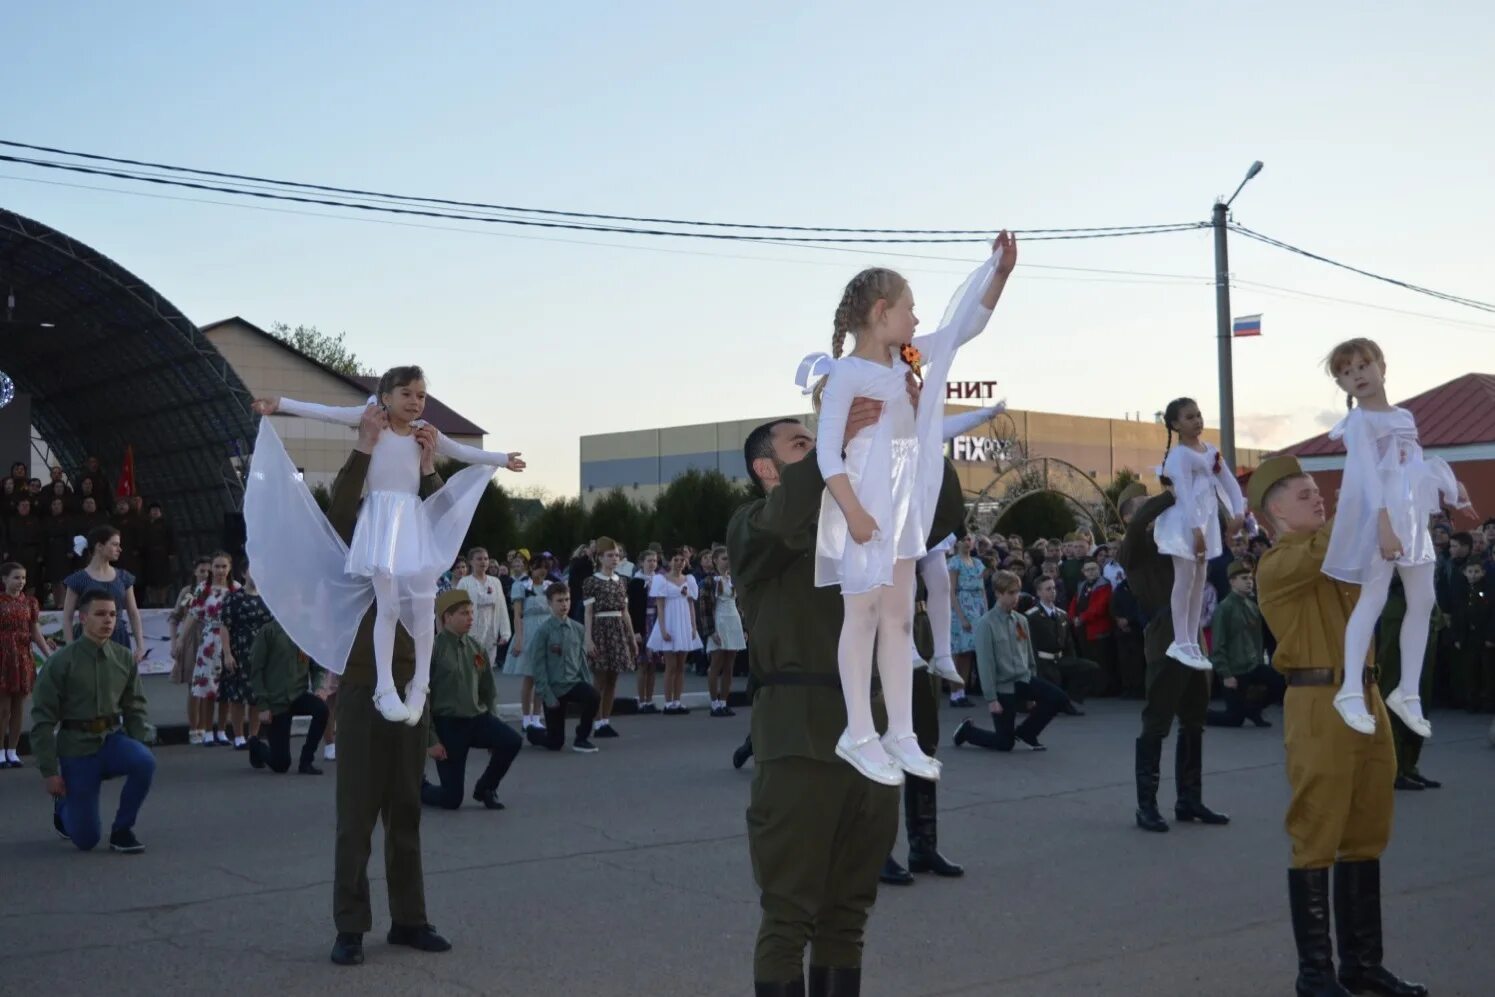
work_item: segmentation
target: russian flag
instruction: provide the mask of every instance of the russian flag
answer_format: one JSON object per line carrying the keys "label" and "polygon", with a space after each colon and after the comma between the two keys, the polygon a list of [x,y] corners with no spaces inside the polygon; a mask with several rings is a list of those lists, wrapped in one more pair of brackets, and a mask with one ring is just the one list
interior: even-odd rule
{"label": "russian flag", "polygon": [[1261,336],[1261,314],[1236,317],[1233,322],[1233,337]]}

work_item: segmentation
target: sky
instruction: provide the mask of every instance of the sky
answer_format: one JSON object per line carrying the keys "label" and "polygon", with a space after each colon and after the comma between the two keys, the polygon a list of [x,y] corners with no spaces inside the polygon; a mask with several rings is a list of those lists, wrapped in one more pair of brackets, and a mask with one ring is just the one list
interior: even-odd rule
{"label": "sky", "polygon": [[[797,225],[1019,229],[1203,221],[1257,158],[1267,164],[1232,207],[1238,223],[1334,259],[1470,298],[1495,301],[1489,94],[1495,93],[1495,7],[1472,0],[1435,5],[1304,2],[1013,5],[985,3],[554,4],[342,2],[235,5],[139,1],[20,5],[7,11],[3,138],[141,159],[353,187],[554,209]],[[264,327],[279,321],[340,333],[369,366],[424,365],[430,391],[486,429],[489,448],[523,452],[530,468],[520,486],[574,494],[581,435],[802,411],[792,376],[803,354],[826,349],[843,283],[865,265],[889,265],[908,275],[926,324],[985,253],[980,245],[860,246],[851,251],[518,229],[451,222],[396,224],[118,193],[139,186],[0,163],[0,204],[85,241],[146,281],[200,325],[235,314]],[[995,379],[1012,407],[1116,418],[1154,413],[1179,394],[1197,397],[1211,426],[1218,417],[1212,235],[1206,230],[1121,239],[1027,242],[994,322],[957,360],[954,379]],[[1449,305],[1232,235],[1233,314],[1263,313],[1263,336],[1234,344],[1238,444],[1279,447],[1326,429],[1344,404],[1320,363],[1336,340],[1365,334],[1384,346],[1391,397],[1406,398],[1469,371],[1494,372],[1495,314]],[[227,196],[149,189],[152,194],[224,201]]]}

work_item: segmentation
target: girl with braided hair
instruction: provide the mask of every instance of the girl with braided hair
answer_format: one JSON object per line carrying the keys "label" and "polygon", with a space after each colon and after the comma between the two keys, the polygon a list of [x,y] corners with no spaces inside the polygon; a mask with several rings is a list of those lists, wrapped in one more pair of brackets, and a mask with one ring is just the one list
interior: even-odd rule
{"label": "girl with braided hair", "polygon": [[[826,487],[819,516],[815,561],[815,584],[841,588],[845,610],[837,658],[848,721],[835,752],[874,782],[901,785],[905,772],[930,780],[939,779],[939,764],[920,750],[911,724],[912,672],[909,654],[917,563],[923,557],[943,476],[942,422],[946,381],[957,349],[984,329],[1016,262],[1016,241],[1004,230],[994,243],[992,256],[969,277],[952,300],[936,333],[916,338],[913,296],[904,278],[882,267],[862,271],[847,285],[835,315],[831,354],[812,354],[801,363],[797,382],[805,389],[813,377],[821,378],[813,390],[819,414],[817,459]],[[852,400],[860,396],[883,402],[883,413],[873,430],[846,441],[845,431]],[[870,694],[875,642],[878,671],[888,714],[888,732],[879,740],[872,719]],[[922,377],[923,388],[917,410],[909,399],[907,382]],[[856,340],[850,355],[843,356],[848,333]]]}
{"label": "girl with braided hair", "polygon": [[1232,469],[1225,466],[1218,448],[1200,439],[1204,421],[1196,401],[1183,397],[1172,400],[1163,413],[1168,436],[1160,479],[1173,490],[1175,501],[1155,522],[1154,539],[1160,552],[1171,557],[1174,569],[1171,605],[1174,639],[1165,653],[1188,667],[1208,672],[1214,666],[1198,644],[1208,560],[1220,555],[1223,549],[1218,509],[1219,500],[1225,502],[1233,522],[1232,534],[1245,512],[1245,501]]}

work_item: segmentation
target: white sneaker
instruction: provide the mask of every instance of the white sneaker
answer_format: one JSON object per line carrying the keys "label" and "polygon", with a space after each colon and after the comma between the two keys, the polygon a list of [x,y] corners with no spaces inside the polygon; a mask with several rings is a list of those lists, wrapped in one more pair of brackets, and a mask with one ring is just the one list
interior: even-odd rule
{"label": "white sneaker", "polygon": [[1348,726],[1359,733],[1369,735],[1374,733],[1376,728],[1376,718],[1365,711],[1365,702],[1363,694],[1351,691],[1338,693],[1334,698],[1333,706]]}
{"label": "white sneaker", "polygon": [[202,738],[200,742],[201,746],[212,746],[216,743],[211,730],[204,730],[202,733]]}
{"label": "white sneaker", "polygon": [[247,745],[247,738],[240,736],[233,739],[233,745],[236,750],[244,747]]}
{"label": "white sneaker", "polygon": [[1166,652],[1167,656],[1190,668],[1201,670],[1210,670],[1211,664],[1198,653],[1192,649],[1190,645],[1175,641],[1169,645]]}
{"label": "white sneaker", "polygon": [[381,691],[376,691],[373,700],[374,705],[380,714],[388,721],[396,723],[408,721],[410,713],[406,706],[400,699],[396,690],[391,688]]}
{"label": "white sneaker", "polygon": [[404,722],[410,726],[417,726],[424,717],[428,688],[413,688],[407,684],[405,704],[408,714]]}
{"label": "white sneaker", "polygon": [[336,751],[335,744],[330,743],[325,745],[323,753],[324,759],[328,761],[336,761]]}
{"label": "white sneaker", "polygon": [[203,731],[194,729],[189,731],[189,745],[201,745],[203,738]]}
{"label": "white sneaker", "polygon": [[935,657],[929,664],[930,670],[940,678],[958,688],[964,688],[964,681],[956,669],[952,659],[948,657]]}
{"label": "white sneaker", "polygon": [[1419,696],[1405,696],[1398,686],[1385,699],[1385,705],[1390,711],[1399,717],[1408,728],[1424,739],[1431,737],[1432,729],[1430,724],[1422,714],[1421,707],[1421,700]]}
{"label": "white sneaker", "polygon": [[232,743],[224,731],[220,730],[214,732],[215,744],[224,745],[228,745]]}
{"label": "white sneaker", "polygon": [[933,759],[923,754],[918,744],[916,736],[910,733],[897,738],[885,734],[880,743],[893,762],[906,773],[931,781],[940,780],[941,766]]}
{"label": "white sneaker", "polygon": [[835,747],[835,753],[872,781],[891,786],[899,786],[905,782],[903,768],[890,758],[875,733],[852,742],[844,731]]}

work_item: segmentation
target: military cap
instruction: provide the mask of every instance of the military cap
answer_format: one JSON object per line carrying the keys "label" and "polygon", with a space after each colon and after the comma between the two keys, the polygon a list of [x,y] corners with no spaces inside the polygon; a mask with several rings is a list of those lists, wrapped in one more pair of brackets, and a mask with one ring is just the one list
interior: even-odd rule
{"label": "military cap", "polygon": [[1231,563],[1227,570],[1227,576],[1232,579],[1242,575],[1249,575],[1253,572],[1251,565],[1244,561],[1238,560]]}
{"label": "military cap", "polygon": [[1303,475],[1305,473],[1297,458],[1290,455],[1277,455],[1264,460],[1253,472],[1248,483],[1249,508],[1264,511],[1263,501],[1268,491],[1276,484],[1284,480]]}
{"label": "military cap", "polygon": [[436,610],[438,618],[444,619],[447,614],[462,605],[472,603],[468,592],[460,588],[454,588],[438,594],[436,601]]}

